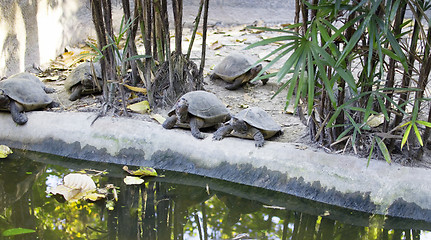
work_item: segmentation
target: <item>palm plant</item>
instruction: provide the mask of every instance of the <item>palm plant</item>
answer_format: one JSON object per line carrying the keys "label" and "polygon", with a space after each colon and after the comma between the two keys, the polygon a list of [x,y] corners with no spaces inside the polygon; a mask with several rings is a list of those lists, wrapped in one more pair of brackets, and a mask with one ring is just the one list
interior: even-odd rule
{"label": "palm plant", "polygon": [[[422,97],[428,81],[430,50],[429,32],[425,35],[422,19],[429,21],[424,12],[430,8],[430,2],[391,0],[364,0],[360,1],[338,0],[324,0],[309,2],[305,0],[297,5],[297,13],[302,12],[302,21],[289,26],[281,29],[257,28],[261,30],[282,32],[282,36],[266,39],[248,46],[251,48],[276,42],[285,41],[285,43],[264,57],[260,61],[275,56],[262,70],[261,74],[286,55],[287,59],[275,75],[276,79],[280,82],[289,77],[275,94],[279,94],[283,89],[287,89],[286,108],[292,101],[299,114],[304,104],[309,117],[308,124],[312,139],[332,148],[351,146],[356,153],[358,147],[368,152],[371,158],[375,144],[387,161],[391,161],[390,153],[393,148],[394,140],[390,141],[387,139],[402,139],[401,144],[405,144],[412,128],[419,143],[423,143],[417,124],[430,127],[429,119],[425,121],[419,119],[419,110],[422,102],[429,103],[429,99]],[[403,80],[400,84],[394,80],[397,64],[402,67]],[[374,126],[369,122],[378,115],[384,116],[383,126]],[[412,34],[410,51],[400,43],[401,39],[408,39],[409,34]],[[414,18],[410,20],[405,19],[406,8],[413,12]],[[418,53],[416,49],[420,38],[425,51]],[[404,125],[408,126],[402,138],[397,132]],[[413,112],[406,112],[406,106],[413,105]],[[413,81],[415,72],[421,73],[417,81]],[[412,22],[415,26],[413,31],[406,27]],[[416,99],[409,97],[413,91]],[[421,71],[415,68],[419,64]],[[429,137],[429,129],[425,132]]]}

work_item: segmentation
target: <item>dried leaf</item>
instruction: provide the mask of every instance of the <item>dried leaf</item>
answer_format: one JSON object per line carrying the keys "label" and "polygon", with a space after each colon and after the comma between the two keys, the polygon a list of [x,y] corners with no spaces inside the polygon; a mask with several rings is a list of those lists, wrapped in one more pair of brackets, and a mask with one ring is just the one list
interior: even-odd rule
{"label": "dried leaf", "polygon": [[64,63],[65,66],[70,67],[75,64],[81,61],[92,57],[89,51],[78,48],[68,48],[68,51],[62,54],[62,59]]}
{"label": "dried leaf", "polygon": [[164,117],[159,114],[151,114],[150,117],[155,120],[160,124],[163,124],[166,119]]}
{"label": "dried leaf", "polygon": [[143,183],[145,181],[142,178],[133,176],[126,176],[123,181],[127,185],[139,185]]}
{"label": "dried leaf", "polygon": [[98,193],[93,192],[93,193],[86,194],[84,197],[85,200],[96,201],[102,199],[103,199],[107,196],[106,195]]}
{"label": "dried leaf", "polygon": [[149,102],[145,100],[134,104],[128,105],[127,108],[135,112],[143,114],[150,112],[150,109]]}
{"label": "dried leaf", "polygon": [[83,198],[87,195],[94,192],[96,190],[96,186],[93,180],[88,175],[76,173],[72,173],[65,176],[63,180],[63,185],[59,185],[50,192],[53,194],[59,194],[63,196],[67,201],[75,201],[79,200]]}
{"label": "dried leaf", "polygon": [[219,41],[216,41],[212,43],[208,46],[213,50],[216,50],[221,48],[222,46],[223,48],[223,44],[219,43]]}
{"label": "dried leaf", "polygon": [[0,145],[0,158],[5,158],[10,154],[14,153],[13,152],[8,146],[4,145]]}
{"label": "dried leaf", "polygon": [[380,113],[381,114],[375,115],[371,114],[367,121],[367,125],[373,128],[380,126],[384,121],[385,117],[384,118],[384,114]]}
{"label": "dried leaf", "polygon": [[125,84],[123,84],[123,85],[132,91],[137,92],[144,93],[142,94],[147,94],[147,89],[145,88],[136,87]]}
{"label": "dried leaf", "polygon": [[96,190],[96,186],[94,182],[91,178],[91,177],[85,174],[73,173],[69,174],[64,177],[64,185],[70,188],[75,189],[80,189],[84,191]]}

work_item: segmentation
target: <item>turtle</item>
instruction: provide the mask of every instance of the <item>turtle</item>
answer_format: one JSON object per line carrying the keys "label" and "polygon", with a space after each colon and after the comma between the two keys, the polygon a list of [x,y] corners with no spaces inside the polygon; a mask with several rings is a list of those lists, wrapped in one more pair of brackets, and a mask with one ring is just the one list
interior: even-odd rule
{"label": "turtle", "polygon": [[25,124],[28,120],[25,111],[30,111],[40,109],[47,107],[55,107],[59,104],[55,102],[46,94],[56,92],[53,88],[46,87],[37,76],[25,72],[23,73],[16,74],[4,80],[0,81],[0,110],[10,111],[12,116],[13,121],[20,125]]}
{"label": "turtle", "polygon": [[179,98],[172,109],[168,113],[168,118],[163,122],[162,126],[166,129],[170,129],[174,127],[190,128],[193,136],[198,139],[203,139],[204,137],[200,130],[202,128],[215,126],[224,122],[230,119],[230,112],[218,97],[212,93],[200,90],[199,90],[186,93]]}
{"label": "turtle", "polygon": [[[244,84],[250,81],[257,76],[257,74],[262,70],[262,66],[263,65],[259,64],[253,67],[253,64],[249,56],[247,56],[238,52],[236,52],[227,56],[214,68],[213,72],[210,77],[212,80],[217,79],[221,79],[229,83],[224,87],[229,90],[235,90],[239,88]],[[262,83],[265,85],[269,79],[262,79]]]}
{"label": "turtle", "polygon": [[267,112],[262,109],[258,107],[253,107],[242,110],[231,118],[225,125],[221,127],[214,133],[213,138],[215,140],[220,140],[229,134],[237,137],[251,139],[255,139],[255,147],[262,147],[264,144],[264,139],[267,139],[282,131],[281,130],[281,126],[276,122],[271,117]]}
{"label": "turtle", "polygon": [[74,69],[72,71],[65,80],[64,85],[65,89],[70,93],[69,100],[74,101],[80,98],[84,95],[92,94],[97,93],[101,93],[103,84],[102,79],[102,75],[101,66],[99,62],[93,63],[95,75],[95,79],[93,77],[91,65],[92,63],[88,62],[84,62],[79,65]]}

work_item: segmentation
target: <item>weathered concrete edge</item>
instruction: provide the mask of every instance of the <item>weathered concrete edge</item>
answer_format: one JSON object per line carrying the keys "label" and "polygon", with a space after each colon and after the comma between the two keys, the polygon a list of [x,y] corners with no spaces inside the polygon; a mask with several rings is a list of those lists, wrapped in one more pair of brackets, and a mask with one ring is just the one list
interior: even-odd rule
{"label": "weathered concrete edge", "polygon": [[390,165],[382,161],[372,161],[367,169],[366,160],[351,156],[334,155],[309,149],[297,149],[294,145],[286,143],[267,142],[264,148],[256,149],[252,141],[230,138],[217,142],[212,141],[210,136],[203,140],[194,139],[189,132],[182,130],[165,130],[159,124],[135,119],[106,117],[98,119],[94,124],[90,125],[96,113],[77,113],[31,112],[29,116],[29,122],[23,126],[15,125],[8,113],[0,113],[0,144],[7,144],[11,147],[60,155],[75,158],[122,164],[149,166],[162,169],[186,172],[283,192],[308,199],[361,211],[431,222],[431,186],[430,170],[405,167],[394,164]]}

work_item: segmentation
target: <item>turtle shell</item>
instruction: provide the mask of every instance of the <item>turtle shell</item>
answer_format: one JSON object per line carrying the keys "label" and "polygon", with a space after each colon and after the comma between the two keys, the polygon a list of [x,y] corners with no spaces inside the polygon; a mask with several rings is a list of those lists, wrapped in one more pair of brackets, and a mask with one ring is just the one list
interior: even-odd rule
{"label": "turtle shell", "polygon": [[214,69],[213,74],[218,77],[228,82],[232,82],[238,77],[244,74],[249,70],[252,65],[252,62],[249,57],[239,53],[232,53],[223,59]]}
{"label": "turtle shell", "polygon": [[[273,136],[278,132],[281,131],[281,127],[267,112],[262,109],[258,107],[253,107],[242,110],[239,113],[235,115],[236,118],[244,121],[251,126],[260,130],[264,136],[266,138],[264,139],[269,138]],[[239,133],[235,133],[236,135],[240,135]],[[247,137],[245,136],[239,136],[242,137]]]}
{"label": "turtle shell", "polygon": [[[202,118],[205,122],[205,127],[213,126],[218,123],[224,122],[230,115],[229,111],[218,97],[212,93],[204,91],[193,91],[185,94],[179,99],[184,98],[188,103],[188,113],[197,117]],[[169,116],[175,114],[175,106],[168,113]]]}
{"label": "turtle shell", "polygon": [[27,112],[28,111],[43,108],[50,104],[52,100],[45,92],[43,83],[39,79],[39,78],[31,74],[27,73],[21,73],[12,76],[6,80],[0,81],[0,89],[11,99],[21,104]]}
{"label": "turtle shell", "polygon": [[[100,91],[97,86],[93,81],[92,73],[91,64],[90,62],[84,62],[71,71],[71,72],[64,82],[64,86],[67,91],[71,92],[73,87],[78,84],[82,84],[84,87],[84,93],[92,93]],[[102,75],[100,63],[98,62],[92,64],[93,65],[95,70],[96,76],[98,79],[102,79]]]}

